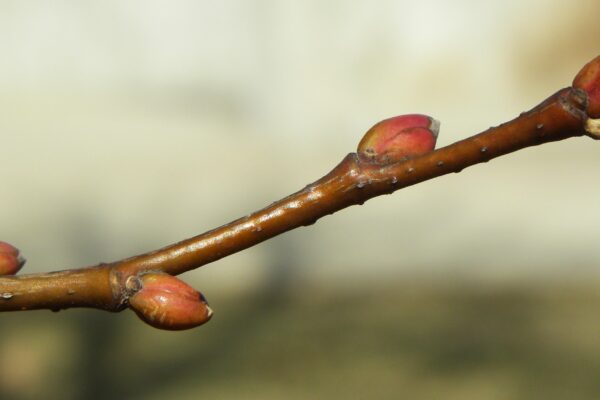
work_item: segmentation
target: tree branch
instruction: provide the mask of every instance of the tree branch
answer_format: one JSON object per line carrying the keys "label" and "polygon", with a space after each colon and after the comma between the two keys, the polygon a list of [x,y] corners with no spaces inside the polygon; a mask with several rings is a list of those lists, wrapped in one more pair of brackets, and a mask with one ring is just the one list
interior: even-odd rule
{"label": "tree branch", "polygon": [[320,218],[352,205],[361,204],[371,198],[453,172],[457,173],[465,168],[524,148],[583,135],[598,139],[598,122],[588,115],[589,92],[576,87],[569,87],[559,91],[528,112],[523,113],[513,120],[461,141],[416,157],[389,163],[361,157],[356,153],[350,153],[328,174],[303,189],[252,214],[197,236],[152,252],[111,263],[80,269],[40,274],[0,277],[0,311],[40,309],[60,309],[74,307],[92,307],[112,311],[119,311],[128,306],[130,298],[140,290],[140,285],[132,280],[151,272],[157,272],[175,275],[194,269],[257,244],[289,230],[315,223]]}

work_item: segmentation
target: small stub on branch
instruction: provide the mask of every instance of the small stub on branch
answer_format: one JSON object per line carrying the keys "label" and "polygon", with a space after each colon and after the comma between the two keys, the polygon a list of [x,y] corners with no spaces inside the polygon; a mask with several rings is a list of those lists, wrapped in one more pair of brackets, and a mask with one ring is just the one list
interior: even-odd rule
{"label": "small stub on branch", "polygon": [[394,117],[381,121],[368,130],[358,145],[357,153],[363,159],[381,164],[389,164],[428,153],[434,149],[439,131],[439,122],[429,116],[418,114],[408,114]]}
{"label": "small stub on branch", "polygon": [[13,275],[17,273],[22,267],[25,263],[26,260],[22,257],[18,249],[10,244],[5,242],[0,241],[0,275]]}
{"label": "small stub on branch", "polygon": [[589,118],[586,122],[586,124],[585,129],[589,136],[597,140],[600,140],[600,119],[593,119]]}
{"label": "small stub on branch", "polygon": [[151,272],[136,276],[132,276],[127,283],[128,288],[136,291],[129,299],[130,307],[143,321],[156,328],[168,330],[181,330],[193,328],[207,322],[212,317],[212,311],[203,295],[181,280],[168,274],[159,272]]}

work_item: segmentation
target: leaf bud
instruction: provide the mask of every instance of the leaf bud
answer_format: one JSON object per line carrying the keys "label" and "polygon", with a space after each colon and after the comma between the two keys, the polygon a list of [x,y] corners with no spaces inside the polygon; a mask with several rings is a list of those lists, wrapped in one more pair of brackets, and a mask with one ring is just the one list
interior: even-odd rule
{"label": "leaf bud", "polygon": [[128,289],[135,292],[129,299],[129,306],[142,320],[155,328],[169,330],[180,330],[189,329],[203,324],[211,318],[212,312],[206,300],[202,294],[183,281],[171,275],[160,272],[151,272],[136,276],[131,276],[126,283]]}
{"label": "leaf bud", "polygon": [[389,164],[428,153],[434,149],[439,129],[439,122],[429,116],[418,114],[407,114],[383,120],[373,126],[363,137],[358,146],[357,153],[363,159],[381,164]]}
{"label": "leaf bud", "polygon": [[590,118],[600,118],[600,56],[598,56],[583,67],[573,81],[573,87],[578,88],[586,92],[588,99],[587,113]]}

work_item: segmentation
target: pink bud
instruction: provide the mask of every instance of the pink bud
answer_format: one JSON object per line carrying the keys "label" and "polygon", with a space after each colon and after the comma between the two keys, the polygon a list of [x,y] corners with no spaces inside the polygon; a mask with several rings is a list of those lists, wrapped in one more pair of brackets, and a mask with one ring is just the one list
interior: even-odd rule
{"label": "pink bud", "polygon": [[593,60],[585,65],[575,78],[573,82],[573,87],[584,90],[588,96],[588,104],[587,113],[590,118],[600,118],[600,55]]}
{"label": "pink bud", "polygon": [[159,272],[145,273],[140,277],[130,277],[127,284],[129,289],[137,290],[129,299],[129,305],[143,321],[156,328],[168,330],[180,330],[189,329],[203,324],[211,318],[212,312],[203,295],[181,280],[168,274]]}
{"label": "pink bud", "polygon": [[5,242],[0,241],[0,275],[13,275],[17,273],[21,268],[24,264],[26,260],[20,255],[19,250],[10,244]]}
{"label": "pink bud", "polygon": [[362,158],[382,164],[388,164],[428,153],[434,149],[439,129],[439,122],[428,116],[417,114],[408,114],[384,120],[373,126],[364,136],[358,146],[357,152]]}

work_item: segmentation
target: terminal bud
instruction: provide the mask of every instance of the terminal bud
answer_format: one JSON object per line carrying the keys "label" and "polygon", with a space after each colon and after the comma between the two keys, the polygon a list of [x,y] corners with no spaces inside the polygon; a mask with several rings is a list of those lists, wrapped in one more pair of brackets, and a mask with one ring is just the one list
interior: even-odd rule
{"label": "terminal bud", "polygon": [[578,88],[586,92],[588,99],[587,115],[591,118],[600,118],[600,55],[593,60],[586,64],[576,76],[573,82],[573,87]]}

